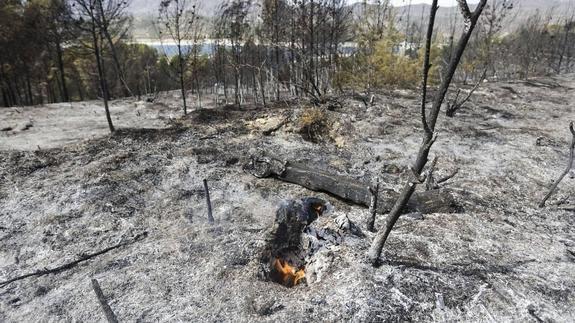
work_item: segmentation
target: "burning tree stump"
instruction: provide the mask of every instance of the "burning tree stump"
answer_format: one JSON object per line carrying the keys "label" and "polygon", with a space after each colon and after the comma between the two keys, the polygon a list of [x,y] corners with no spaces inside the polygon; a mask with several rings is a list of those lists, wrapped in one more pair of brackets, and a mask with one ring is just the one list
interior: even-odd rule
{"label": "burning tree stump", "polygon": [[266,247],[261,257],[261,274],[264,279],[273,281],[288,287],[292,287],[305,281],[305,266],[310,257],[326,244],[337,244],[341,239],[337,232],[320,228],[315,228],[311,224],[328,210],[328,203],[318,198],[305,198],[299,201],[290,200],[282,203],[276,212],[276,216],[274,224],[270,231],[266,240]]}

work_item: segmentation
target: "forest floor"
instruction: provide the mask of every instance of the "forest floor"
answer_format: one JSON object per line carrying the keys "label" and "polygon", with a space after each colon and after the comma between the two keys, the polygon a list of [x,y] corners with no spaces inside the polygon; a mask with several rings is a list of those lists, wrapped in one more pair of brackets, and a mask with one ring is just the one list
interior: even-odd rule
{"label": "forest floor", "polygon": [[[120,131],[108,136],[101,106],[97,102],[56,105],[0,110],[0,127],[11,128],[0,133],[0,322],[62,321],[106,321],[89,279],[97,278],[107,300],[120,321],[356,321],[571,321],[575,315],[575,213],[563,206],[575,204],[575,175],[572,170],[544,209],[536,205],[566,165],[570,137],[568,122],[575,119],[575,75],[526,81],[484,84],[455,118],[439,117],[439,137],[433,148],[440,176],[459,168],[459,173],[445,185],[455,193],[461,212],[425,214],[422,219],[400,218],[385,247],[383,264],[375,269],[364,258],[374,234],[364,229],[369,210],[277,179],[258,179],[242,170],[252,153],[262,150],[284,159],[371,183],[377,175],[386,189],[398,190],[409,175],[408,169],[421,139],[418,96],[414,91],[400,90],[377,94],[372,105],[351,98],[314,110],[304,103],[282,102],[266,108],[254,106],[209,108],[192,111],[186,118],[178,118],[177,97],[166,97],[154,104],[126,100],[113,101],[112,113]],[[317,196],[330,202],[333,209],[322,217],[325,224],[347,216],[363,233],[341,230],[342,241],[322,251],[322,266],[314,279],[290,288],[260,278],[260,256],[281,201]],[[46,268],[54,268],[118,244],[122,246],[55,273],[30,277],[3,285],[1,281]],[[202,179],[208,180],[216,223],[208,223]],[[380,215],[375,226],[382,226],[386,215]]]}

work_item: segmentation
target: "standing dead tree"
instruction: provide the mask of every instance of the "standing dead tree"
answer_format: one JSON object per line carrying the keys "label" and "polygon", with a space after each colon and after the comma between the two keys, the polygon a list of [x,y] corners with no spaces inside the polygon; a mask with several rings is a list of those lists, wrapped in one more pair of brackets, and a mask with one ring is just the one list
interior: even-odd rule
{"label": "standing dead tree", "polygon": [[571,122],[569,128],[572,135],[572,139],[570,147],[570,153],[568,162],[567,167],[563,173],[560,176],[553,184],[550,190],[542,200],[539,204],[540,208],[544,207],[546,202],[551,196],[557,188],[560,183],[563,179],[569,172],[573,166],[575,154],[575,131],[574,124],[575,123]]}
{"label": "standing dead tree", "polygon": [[430,51],[436,14],[438,9],[438,0],[433,0],[426,39],[425,57],[424,62],[423,71],[421,115],[424,134],[422,142],[415,163],[412,167],[413,178],[408,181],[404,186],[392,209],[387,218],[385,227],[380,228],[372,244],[368,253],[368,257],[372,264],[377,265],[385,243],[396,222],[415,191],[416,185],[425,181],[421,174],[428,160],[429,153],[436,138],[435,125],[447,92],[459,63],[480,16],[486,4],[487,0],[481,0],[473,12],[470,10],[466,0],[457,0],[459,8],[464,19],[464,28],[463,33],[459,40],[452,57],[447,67],[447,70],[434,100],[428,117],[426,109],[427,81],[430,68]]}
{"label": "standing dead tree", "polygon": [[101,0],[74,0],[72,5],[77,23],[76,24],[78,28],[89,35],[91,41],[86,43],[85,47],[89,49],[94,56],[96,63],[99,84],[102,95],[108,127],[112,133],[115,131],[109,109],[110,92],[107,78],[106,77],[106,70],[105,61],[103,57],[103,32],[101,28],[102,15],[106,13],[95,9],[101,7]]}
{"label": "standing dead tree", "polygon": [[101,34],[107,41],[111,56],[114,63],[113,65],[116,73],[124,89],[124,96],[133,96],[133,93],[127,84],[125,75],[116,47],[114,38],[119,39],[123,38],[128,31],[129,19],[125,11],[129,5],[129,1],[117,0],[95,0],[96,8],[99,19],[96,20]]}
{"label": "standing dead tree", "polygon": [[[195,2],[191,3],[186,0],[162,0],[160,4],[158,20],[158,33],[161,39],[168,39],[175,44],[177,51],[176,62],[172,66],[176,72],[181,91],[184,115],[187,115],[186,86],[185,78],[188,68],[188,60],[191,52],[189,40],[196,40],[198,35],[198,30],[200,27],[199,17],[196,13],[196,6]],[[191,46],[193,47],[199,45],[194,42]]]}

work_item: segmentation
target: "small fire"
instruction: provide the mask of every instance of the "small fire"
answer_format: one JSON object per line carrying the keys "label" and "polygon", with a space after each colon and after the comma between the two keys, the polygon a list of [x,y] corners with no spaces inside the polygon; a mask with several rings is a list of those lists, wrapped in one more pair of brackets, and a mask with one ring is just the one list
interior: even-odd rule
{"label": "small fire", "polygon": [[305,277],[305,273],[304,268],[297,269],[284,260],[276,258],[273,263],[272,270],[272,277],[279,283],[283,285],[288,287],[292,287],[298,284]]}

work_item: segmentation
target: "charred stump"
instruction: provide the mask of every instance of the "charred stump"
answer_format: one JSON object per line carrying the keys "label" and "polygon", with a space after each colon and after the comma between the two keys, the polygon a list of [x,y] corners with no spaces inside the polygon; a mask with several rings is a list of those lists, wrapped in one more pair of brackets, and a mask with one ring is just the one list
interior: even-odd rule
{"label": "charred stump", "polygon": [[275,221],[266,238],[266,246],[260,258],[261,268],[260,274],[264,280],[269,280],[283,285],[287,287],[292,287],[305,281],[305,267],[309,258],[323,246],[327,243],[335,244],[339,242],[339,235],[335,232],[311,226],[312,223],[328,210],[328,203],[318,198],[306,198],[297,201],[293,200],[282,202],[277,211]]}

